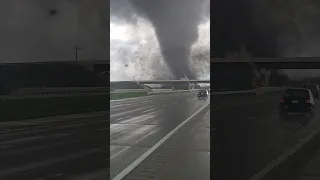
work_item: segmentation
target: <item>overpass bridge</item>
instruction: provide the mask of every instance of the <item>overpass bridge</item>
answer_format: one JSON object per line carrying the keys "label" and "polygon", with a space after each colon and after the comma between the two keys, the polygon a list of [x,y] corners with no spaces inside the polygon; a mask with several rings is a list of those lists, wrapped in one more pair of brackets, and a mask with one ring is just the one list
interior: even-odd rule
{"label": "overpass bridge", "polygon": [[240,57],[217,58],[211,58],[211,68],[215,68],[219,69],[223,67],[225,68],[233,66],[237,68],[250,70],[254,72],[255,76],[263,82],[264,86],[268,86],[269,82],[270,72],[271,69],[320,69],[320,57],[253,57],[243,56],[245,57],[238,56]]}
{"label": "overpass bridge", "polygon": [[136,81],[137,83],[142,84],[173,84],[171,83],[178,84],[195,83],[210,83],[210,80],[140,80]]}
{"label": "overpass bridge", "polygon": [[125,83],[136,83],[138,84],[145,89],[149,91],[149,90],[153,89],[146,85],[155,84],[162,84],[162,85],[166,84],[170,85],[175,84],[187,84],[189,85],[189,89],[194,89],[196,83],[197,84],[206,83],[210,83],[210,80],[190,80],[186,78],[185,79],[177,80],[145,80],[127,81],[114,81],[112,82]]}
{"label": "overpass bridge", "polygon": [[248,63],[248,62],[253,63],[258,67],[261,69],[265,68],[266,69],[320,69],[320,57],[241,57],[235,58],[212,58],[210,63],[214,63],[215,66],[218,65],[222,63],[237,63],[236,65],[240,67],[245,67],[241,65],[245,62]]}

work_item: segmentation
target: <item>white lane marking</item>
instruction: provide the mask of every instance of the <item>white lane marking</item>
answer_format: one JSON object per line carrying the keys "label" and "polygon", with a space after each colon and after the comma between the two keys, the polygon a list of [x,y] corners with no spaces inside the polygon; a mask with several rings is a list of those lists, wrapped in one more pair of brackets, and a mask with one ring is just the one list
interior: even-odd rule
{"label": "white lane marking", "polygon": [[142,112],[149,112],[155,110],[155,108],[150,109]]}
{"label": "white lane marking", "polygon": [[172,104],[177,104],[179,102],[175,102]]}
{"label": "white lane marking", "polygon": [[105,130],[109,130],[111,128],[101,128],[103,129],[96,130],[96,132],[105,131]]}
{"label": "white lane marking", "polygon": [[71,135],[69,134],[54,134],[52,135],[54,139],[63,137]]}
{"label": "white lane marking", "polygon": [[118,174],[111,180],[120,180],[126,176],[128,174],[136,167],[153,152],[160,146],[168,139],[178,130],[185,124],[189,121],[204,109],[210,104],[210,100],[209,103],[206,104],[202,107],[196,112],[180,124],[170,132],[158,142],[152,147],[149,149],[132,163]]}
{"label": "white lane marking", "polygon": [[123,119],[125,118],[119,118],[114,121],[118,121]]}
{"label": "white lane marking", "polygon": [[6,169],[1,170],[0,175],[0,177],[7,176],[12,174],[16,174],[21,173],[26,171],[30,171],[41,167],[45,167],[49,165],[64,162],[70,160],[74,160],[74,159],[101,152],[101,149],[90,149],[92,150],[88,150],[80,152],[76,154],[68,155],[57,158],[56,157],[54,158],[47,159],[43,161],[32,163],[17,167],[14,167]]}
{"label": "white lane marking", "polygon": [[134,100],[145,99],[152,98],[157,95],[151,95],[149,96],[145,96],[132,98],[128,98],[116,100],[110,100],[110,102],[118,102],[125,101]]}
{"label": "white lane marking", "polygon": [[247,120],[256,119],[258,117],[248,117]]}
{"label": "white lane marking", "polygon": [[53,178],[58,177],[63,175],[63,173],[61,173],[51,176]]}
{"label": "white lane marking", "polygon": [[[156,117],[154,116],[160,111],[155,111],[153,112],[145,113],[141,115],[137,116],[129,117],[125,118],[123,121],[119,122],[112,122],[112,124],[118,123],[121,124],[138,124],[145,121],[149,120]],[[138,122],[136,123],[133,122]]]}
{"label": "white lane marking", "polygon": [[4,148],[11,147],[13,145],[11,144],[7,145],[4,145],[0,146],[0,148]]}
{"label": "white lane marking", "polygon": [[259,180],[266,176],[268,174],[275,168],[276,168],[287,160],[296,153],[306,144],[316,137],[320,132],[320,129],[314,131],[305,139],[303,139],[299,142],[293,147],[286,151],[286,153],[281,153],[284,155],[281,155],[266,166],[260,171],[252,176],[249,180]]}
{"label": "white lane marking", "polygon": [[109,158],[112,159],[120,154],[124,152],[131,147],[129,146],[127,146],[121,150]]}
{"label": "white lane marking", "polygon": [[128,106],[132,104],[126,103],[128,104],[125,104],[113,105],[109,107],[111,108],[119,107],[124,106]]}
{"label": "white lane marking", "polygon": [[141,108],[140,108],[129,111],[124,111],[126,112],[119,113],[112,115],[110,115],[110,119],[111,118],[123,115],[134,112],[139,111],[145,109],[145,107]]}
{"label": "white lane marking", "polygon": [[41,139],[45,139],[47,137],[45,136],[33,136],[35,137],[30,137],[18,139],[6,141],[2,141],[0,144],[0,147],[6,146],[10,144],[19,143],[26,143],[28,141],[32,141]]}
{"label": "white lane marking", "polygon": [[[44,132],[50,130],[65,129],[71,127],[80,127],[84,125],[95,124],[104,123],[108,121],[109,120],[102,120],[104,121],[98,120],[100,121],[95,121],[83,123],[84,124],[79,123],[69,124],[62,126],[64,125],[57,126],[53,126],[49,129],[40,129],[40,127],[36,129],[32,130],[34,129],[28,129],[28,128],[25,130],[29,130],[29,131],[19,132],[11,132],[4,134],[0,134],[3,136],[17,135],[21,134],[25,134],[30,133],[28,132],[30,131],[40,133],[38,132]],[[0,144],[2,143],[1,141]]]}
{"label": "white lane marking", "polygon": [[148,100],[146,101],[142,101],[139,103],[147,103],[151,101]]}

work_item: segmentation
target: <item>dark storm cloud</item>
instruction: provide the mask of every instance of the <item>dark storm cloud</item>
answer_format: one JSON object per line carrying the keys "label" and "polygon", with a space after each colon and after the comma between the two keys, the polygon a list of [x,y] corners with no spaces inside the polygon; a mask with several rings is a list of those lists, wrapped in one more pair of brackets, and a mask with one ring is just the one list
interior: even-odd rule
{"label": "dark storm cloud", "polygon": [[142,14],[150,20],[154,27],[160,46],[162,54],[167,64],[176,78],[181,78],[185,75],[191,78],[195,78],[195,74],[191,71],[189,63],[189,58],[191,46],[198,39],[198,26],[204,18],[206,3],[208,1],[200,0],[163,0],[159,1],[141,0],[131,0],[131,2],[140,14]]}
{"label": "dark storm cloud", "polygon": [[319,21],[320,13],[320,2],[313,0],[300,1],[296,0],[271,1],[263,0],[246,0],[242,1],[232,0],[218,0],[213,2],[212,15],[211,22],[213,33],[211,33],[212,41],[211,52],[213,57],[224,57],[226,53],[237,51],[243,46],[255,56],[271,57],[276,56],[283,56],[320,55],[316,50],[320,43],[316,43],[311,39],[320,39],[320,25]]}
{"label": "dark storm cloud", "polygon": [[273,28],[272,30],[268,24],[269,24],[266,14],[262,14],[259,18],[260,23],[260,27],[256,27],[253,14],[253,6],[254,8],[253,0],[245,0],[241,1],[235,0],[218,0],[213,2],[212,8],[211,10],[212,14],[211,19],[211,52],[213,57],[223,57],[230,52],[239,51],[243,45],[247,49],[255,56],[274,56],[276,52],[276,33]]}
{"label": "dark storm cloud", "polygon": [[[149,20],[151,22],[154,29],[159,43],[162,56],[174,77],[172,78],[182,78],[185,74],[190,78],[195,78],[195,71],[190,69],[190,52],[191,46],[198,38],[198,25],[210,19],[210,0],[158,0],[154,1],[136,0],[110,0],[111,21],[115,23],[127,23],[135,25],[139,25],[137,23],[141,18]],[[150,67],[153,71],[154,77],[161,78],[164,74],[164,67],[159,65],[160,62],[154,62],[157,61],[161,61],[162,57],[154,57]],[[202,56],[198,52],[193,50],[192,56]],[[192,61],[195,60],[191,57]]]}
{"label": "dark storm cloud", "polygon": [[[138,22],[138,18],[139,12],[136,12],[136,11],[132,5],[133,4],[129,3],[129,0],[110,0],[110,15],[111,21],[119,23],[120,22],[121,22],[132,24],[136,24]],[[141,17],[141,14],[140,15]]]}
{"label": "dark storm cloud", "polygon": [[0,3],[0,18],[1,22],[0,29],[0,35],[1,39],[0,44],[0,52],[1,56],[0,62],[23,62],[40,61],[61,60],[74,60],[74,45],[77,44],[83,48],[83,51],[79,53],[79,58],[83,60],[90,59],[108,59],[108,32],[108,19],[108,3],[100,0],[61,0],[21,1],[2,0]]}

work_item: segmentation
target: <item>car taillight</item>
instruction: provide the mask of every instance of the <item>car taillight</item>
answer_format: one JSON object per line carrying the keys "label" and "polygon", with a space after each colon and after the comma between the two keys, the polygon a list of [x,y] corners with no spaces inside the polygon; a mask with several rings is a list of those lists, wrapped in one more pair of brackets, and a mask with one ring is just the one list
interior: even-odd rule
{"label": "car taillight", "polygon": [[310,104],[310,100],[308,100],[307,99],[306,104]]}
{"label": "car taillight", "polygon": [[282,99],[281,98],[280,103],[284,103],[284,100]]}

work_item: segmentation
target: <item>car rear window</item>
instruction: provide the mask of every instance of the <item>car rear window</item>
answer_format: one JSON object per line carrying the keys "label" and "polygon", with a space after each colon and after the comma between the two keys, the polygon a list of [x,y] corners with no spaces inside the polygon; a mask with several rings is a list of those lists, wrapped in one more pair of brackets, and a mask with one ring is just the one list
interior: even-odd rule
{"label": "car rear window", "polygon": [[199,93],[206,93],[208,91],[204,90],[199,90]]}
{"label": "car rear window", "polygon": [[295,97],[299,98],[297,97],[304,98],[309,98],[309,92],[308,90],[298,89],[291,89],[287,90],[284,94],[284,97],[287,98]]}

